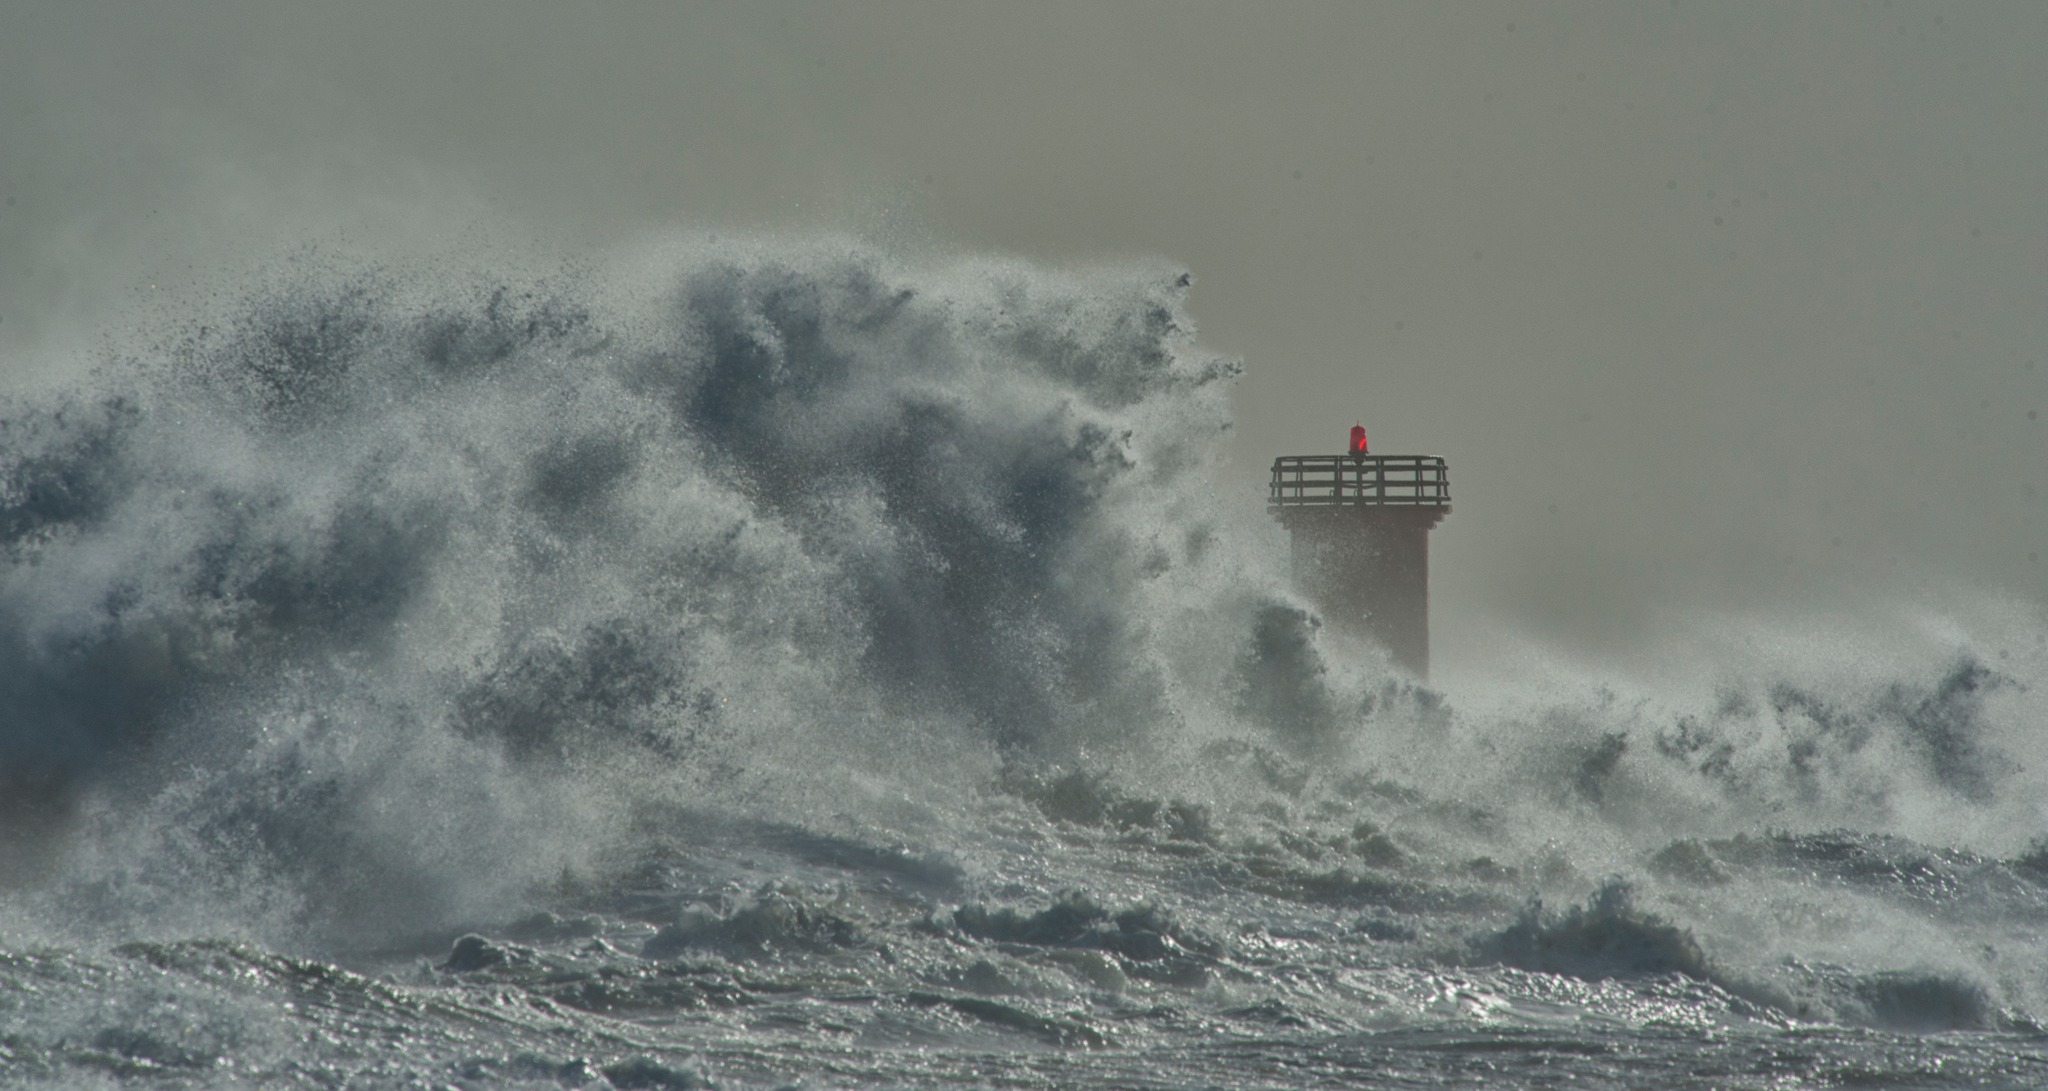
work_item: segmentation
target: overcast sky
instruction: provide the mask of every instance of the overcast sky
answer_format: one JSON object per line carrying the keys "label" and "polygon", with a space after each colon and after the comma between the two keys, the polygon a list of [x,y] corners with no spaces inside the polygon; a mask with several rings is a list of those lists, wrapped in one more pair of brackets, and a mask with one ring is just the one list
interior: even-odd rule
{"label": "overcast sky", "polygon": [[2048,3],[1869,3],[937,4],[198,3],[142,5],[0,0],[0,389],[21,389],[76,368],[96,334],[160,291],[321,238],[390,253],[459,246],[467,234],[599,251],[666,229],[832,229],[1061,262],[1160,255],[1190,267],[1204,342],[1245,360],[1230,486],[1256,490],[1272,455],[1336,450],[1357,417],[1381,450],[1444,454],[1451,462],[1457,512],[1434,534],[1439,662],[1496,628],[1525,630],[1595,654],[1623,651],[1703,611],[1875,618],[1894,608],[1967,614],[1989,600],[2048,605]]}

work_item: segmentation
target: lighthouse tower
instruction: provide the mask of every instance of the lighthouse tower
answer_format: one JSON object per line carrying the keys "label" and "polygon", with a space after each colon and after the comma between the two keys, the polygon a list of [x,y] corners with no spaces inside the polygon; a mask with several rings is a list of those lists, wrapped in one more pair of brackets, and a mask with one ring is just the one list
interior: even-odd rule
{"label": "lighthouse tower", "polygon": [[1370,454],[1363,425],[1353,427],[1346,454],[1283,456],[1274,460],[1269,489],[1269,510],[1290,532],[1294,578],[1333,624],[1385,646],[1396,664],[1426,679],[1429,661],[1428,608],[1428,534],[1451,511],[1446,461],[1434,456]]}

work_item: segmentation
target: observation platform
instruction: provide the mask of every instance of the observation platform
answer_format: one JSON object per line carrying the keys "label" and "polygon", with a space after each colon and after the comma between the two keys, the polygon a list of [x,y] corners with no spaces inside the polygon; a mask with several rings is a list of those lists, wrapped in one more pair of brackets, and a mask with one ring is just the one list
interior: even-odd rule
{"label": "observation platform", "polygon": [[1451,511],[1447,464],[1443,458],[1433,456],[1351,454],[1335,455],[1282,456],[1275,459],[1270,473],[1268,510],[1286,522],[1289,515],[1319,510],[1351,508],[1404,508],[1432,527]]}

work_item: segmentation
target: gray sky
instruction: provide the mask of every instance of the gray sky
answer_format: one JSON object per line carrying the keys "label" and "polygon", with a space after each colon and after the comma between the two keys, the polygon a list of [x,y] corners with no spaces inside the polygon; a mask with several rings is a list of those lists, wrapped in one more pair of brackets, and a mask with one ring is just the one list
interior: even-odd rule
{"label": "gray sky", "polygon": [[1916,3],[910,4],[233,3],[133,5],[0,1],[0,390],[61,376],[108,323],[131,320],[157,294],[315,238],[391,253],[459,247],[472,237],[602,249],[666,228],[842,229],[1063,262],[1157,254],[1190,266],[1205,343],[1245,359],[1232,485],[1255,490],[1272,455],[1335,450],[1355,417],[1371,428],[1375,448],[1450,457],[1458,511],[1434,536],[1439,663],[1498,629],[1529,631],[1594,656],[1623,653],[1701,611],[1880,618],[1894,608],[1967,614],[1989,601],[2048,607],[2048,4]]}

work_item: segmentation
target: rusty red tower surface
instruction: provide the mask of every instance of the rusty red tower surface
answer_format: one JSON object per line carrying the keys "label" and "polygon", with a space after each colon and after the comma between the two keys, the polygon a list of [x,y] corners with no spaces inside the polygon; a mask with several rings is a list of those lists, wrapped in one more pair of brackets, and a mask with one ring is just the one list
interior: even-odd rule
{"label": "rusty red tower surface", "polygon": [[1368,454],[1364,449],[1363,428],[1356,428],[1348,455],[1279,456],[1272,466],[1268,508],[1290,532],[1294,578],[1332,623],[1386,646],[1397,664],[1424,679],[1428,673],[1428,534],[1451,510],[1445,460],[1431,456]]}

